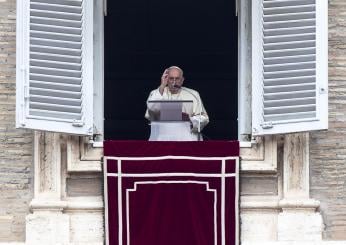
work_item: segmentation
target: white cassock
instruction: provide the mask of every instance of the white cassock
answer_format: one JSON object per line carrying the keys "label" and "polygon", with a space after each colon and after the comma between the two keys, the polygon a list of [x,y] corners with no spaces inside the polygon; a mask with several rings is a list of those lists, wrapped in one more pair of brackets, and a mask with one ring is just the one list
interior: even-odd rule
{"label": "white cassock", "polygon": [[[159,89],[152,90],[150,94],[147,101],[147,109],[144,117],[151,121],[151,135],[149,140],[166,141],[197,141],[199,137],[198,136],[198,127],[201,130],[209,123],[209,118],[201,100],[199,93],[195,90],[184,87],[181,88],[178,93],[172,94],[169,90],[167,86],[161,96]],[[183,103],[182,112],[188,114],[191,122],[176,122],[166,123],[154,122],[151,120],[153,116],[159,112],[157,108],[154,103],[148,103],[149,100],[176,100],[193,101],[193,105],[191,106],[187,103]],[[181,128],[185,126],[185,129]]]}

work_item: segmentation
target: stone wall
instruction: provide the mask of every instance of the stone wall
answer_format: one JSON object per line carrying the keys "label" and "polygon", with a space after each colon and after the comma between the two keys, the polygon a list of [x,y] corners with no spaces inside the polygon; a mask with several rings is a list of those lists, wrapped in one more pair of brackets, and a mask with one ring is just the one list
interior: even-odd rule
{"label": "stone wall", "polygon": [[325,223],[324,239],[331,240],[346,240],[346,140],[346,41],[346,4],[345,0],[329,0],[329,130],[324,132],[315,133],[311,133],[310,146],[310,184],[311,196],[316,199],[321,201],[320,209]]}
{"label": "stone wall", "polygon": [[[311,133],[310,144],[310,171],[311,177],[310,181],[311,197],[321,201],[320,209],[325,223],[324,238],[328,240],[346,240],[346,178],[346,133],[346,0],[329,0],[329,110],[329,130],[325,132]],[[33,133],[29,130],[15,130],[15,18],[15,0],[0,0],[0,242],[20,241],[25,242],[25,217],[29,212],[29,203],[33,197],[32,163],[33,147]],[[66,190],[67,195],[73,197],[95,195],[100,195],[102,183],[98,174],[95,176],[87,175],[68,175]],[[242,186],[242,195],[260,195],[264,193],[271,195],[277,194],[279,187],[275,184],[277,176],[243,175]],[[81,187],[86,184],[90,186],[91,193],[84,193]],[[94,184],[92,178],[97,179]],[[257,186],[260,182],[262,187]]]}
{"label": "stone wall", "polygon": [[29,212],[29,203],[33,196],[32,173],[33,133],[28,130],[21,130],[15,129],[15,74],[16,24],[16,0],[0,0],[0,242],[5,241],[25,241],[25,217]]}

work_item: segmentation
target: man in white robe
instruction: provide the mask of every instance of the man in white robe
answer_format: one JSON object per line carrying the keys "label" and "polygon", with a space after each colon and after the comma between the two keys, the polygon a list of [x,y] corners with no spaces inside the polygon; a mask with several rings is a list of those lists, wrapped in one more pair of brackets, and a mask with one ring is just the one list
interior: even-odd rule
{"label": "man in white robe", "polygon": [[183,70],[176,66],[171,66],[165,70],[161,78],[161,82],[160,87],[150,92],[147,102],[147,110],[145,116],[148,120],[152,121],[157,116],[159,112],[154,103],[148,103],[148,101],[171,100],[176,100],[193,101],[193,105],[191,106],[187,103],[183,103],[182,112],[186,114],[189,118],[191,127],[185,135],[174,134],[180,129],[171,124],[170,123],[171,129],[164,130],[160,129],[161,135],[151,140],[185,140],[190,141],[201,140],[200,136],[200,132],[209,121],[208,116],[198,92],[192,89],[188,88],[182,86],[184,81]]}

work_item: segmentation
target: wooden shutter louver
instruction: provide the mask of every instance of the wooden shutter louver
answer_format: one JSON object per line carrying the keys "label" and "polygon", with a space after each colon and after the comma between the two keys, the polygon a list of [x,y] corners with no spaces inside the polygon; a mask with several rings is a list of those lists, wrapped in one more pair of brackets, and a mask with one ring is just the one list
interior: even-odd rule
{"label": "wooden shutter louver", "polygon": [[[28,128],[79,134],[92,134],[92,90],[93,86],[92,65],[93,54],[92,37],[93,24],[92,3],[87,4],[87,0],[30,0],[27,6],[22,6],[24,14],[28,10],[27,19],[23,21],[23,32],[28,26],[28,42],[23,44],[22,49],[24,54],[22,58],[23,67],[27,67],[26,74],[20,84],[24,85],[22,106],[24,115],[19,115],[21,119],[18,126]],[[26,60],[25,54],[29,57]]]}
{"label": "wooden shutter louver", "polygon": [[253,25],[253,42],[257,43],[253,47],[253,84],[253,90],[255,98],[253,98],[253,107],[255,115],[254,134],[266,134],[313,130],[326,128],[327,122],[321,117],[328,117],[326,112],[327,106],[327,67],[326,42],[325,37],[321,36],[326,26],[319,24],[324,22],[326,17],[323,12],[322,5],[318,5],[317,0],[258,0],[254,2]]}

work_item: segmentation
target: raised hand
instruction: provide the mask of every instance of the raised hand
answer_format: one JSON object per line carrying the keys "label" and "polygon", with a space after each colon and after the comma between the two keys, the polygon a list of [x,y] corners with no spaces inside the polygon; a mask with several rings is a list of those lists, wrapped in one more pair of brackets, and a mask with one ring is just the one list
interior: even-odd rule
{"label": "raised hand", "polygon": [[165,69],[165,70],[162,75],[161,79],[161,83],[159,89],[159,90],[161,94],[162,95],[166,86],[167,86],[168,82],[168,69]]}

